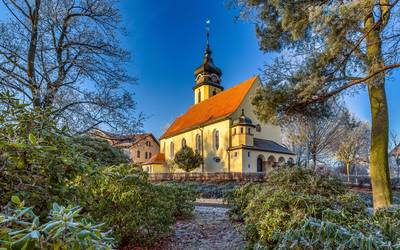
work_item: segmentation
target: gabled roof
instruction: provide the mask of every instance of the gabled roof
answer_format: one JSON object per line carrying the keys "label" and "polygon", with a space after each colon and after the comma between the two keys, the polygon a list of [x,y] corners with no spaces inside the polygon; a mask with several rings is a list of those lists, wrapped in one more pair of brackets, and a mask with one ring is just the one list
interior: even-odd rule
{"label": "gabled roof", "polygon": [[238,109],[244,98],[257,78],[256,76],[255,76],[231,88],[221,92],[214,96],[206,100],[192,106],[188,110],[185,114],[177,118],[161,137],[160,139],[165,138],[190,130],[199,126],[213,122],[227,117],[233,113]]}
{"label": "gabled roof", "polygon": [[158,153],[152,157],[147,161],[142,164],[143,165],[160,164],[164,164],[165,162],[165,154],[161,153]]}

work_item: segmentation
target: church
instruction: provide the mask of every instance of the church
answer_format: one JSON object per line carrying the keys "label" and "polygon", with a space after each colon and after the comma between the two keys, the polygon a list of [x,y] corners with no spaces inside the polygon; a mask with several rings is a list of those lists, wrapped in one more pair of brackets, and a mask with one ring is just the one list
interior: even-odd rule
{"label": "church", "polygon": [[188,108],[186,113],[176,118],[160,138],[160,152],[154,156],[142,165],[143,169],[150,173],[159,173],[180,172],[181,170],[171,168],[169,162],[174,159],[174,155],[184,146],[190,147],[198,152],[203,159],[203,164],[192,172],[228,172],[251,173],[268,171],[276,166],[293,163],[295,155],[282,145],[281,131],[279,127],[261,123],[253,112],[251,101],[261,81],[256,75],[226,90],[221,84],[222,71],[214,64],[209,43],[209,35],[207,31],[207,39],[203,63],[194,71],[195,83],[193,88],[194,104]]}

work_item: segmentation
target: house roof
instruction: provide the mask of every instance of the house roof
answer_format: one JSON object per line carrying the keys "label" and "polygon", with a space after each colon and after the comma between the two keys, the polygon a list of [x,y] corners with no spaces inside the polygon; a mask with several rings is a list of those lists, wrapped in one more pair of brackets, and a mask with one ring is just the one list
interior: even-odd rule
{"label": "house roof", "polygon": [[258,138],[254,138],[254,148],[261,149],[270,152],[274,152],[288,154],[293,154],[294,156],[294,153],[292,152],[287,148],[271,140],[260,139]]}
{"label": "house roof", "polygon": [[88,132],[89,135],[111,141],[111,145],[117,147],[123,148],[128,147],[130,147],[134,145],[148,137],[151,137],[159,146],[159,141],[155,138],[153,134],[149,133],[127,134],[129,135],[120,135],[108,132],[98,129],[94,129]]}
{"label": "house roof", "polygon": [[165,162],[165,154],[161,153],[158,153],[152,157],[147,161],[142,164],[143,165],[160,164],[166,163]]}
{"label": "house roof", "polygon": [[295,155],[295,153],[291,152],[289,149],[284,146],[277,143],[271,140],[260,139],[258,138],[253,138],[254,146],[249,146],[243,145],[232,147],[228,150],[235,150],[243,148],[246,149],[251,150],[268,152],[275,153],[287,154],[291,155]]}
{"label": "house roof", "polygon": [[231,88],[221,92],[214,96],[190,107],[186,113],[178,117],[160,138],[161,139],[169,137],[192,129],[196,127],[216,121],[227,117],[233,113],[238,109],[244,98],[257,78],[256,76],[255,76]]}
{"label": "house roof", "polygon": [[399,156],[400,156],[400,144],[396,146],[390,153],[391,156],[396,156],[394,157]]}

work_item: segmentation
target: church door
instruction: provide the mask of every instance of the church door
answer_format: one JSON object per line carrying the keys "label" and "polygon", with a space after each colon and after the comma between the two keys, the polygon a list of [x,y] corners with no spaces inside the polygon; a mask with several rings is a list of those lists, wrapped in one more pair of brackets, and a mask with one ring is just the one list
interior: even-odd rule
{"label": "church door", "polygon": [[257,172],[263,172],[263,159],[260,157],[258,157],[257,160]]}

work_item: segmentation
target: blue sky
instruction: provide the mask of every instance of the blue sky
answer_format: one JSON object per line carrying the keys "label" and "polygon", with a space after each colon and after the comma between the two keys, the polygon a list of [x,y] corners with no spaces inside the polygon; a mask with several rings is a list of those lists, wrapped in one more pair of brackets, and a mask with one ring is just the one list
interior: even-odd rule
{"label": "blue sky", "polygon": [[[139,84],[135,87],[136,97],[139,110],[151,116],[145,121],[144,131],[153,132],[157,137],[161,135],[164,128],[177,116],[185,112],[193,102],[192,88],[194,83],[193,71],[201,62],[203,53],[205,37],[204,23],[208,17],[211,21],[211,45],[215,64],[223,70],[223,87],[228,88],[260,72],[260,68],[272,57],[259,51],[254,26],[250,23],[235,21],[236,11],[226,8],[226,2],[214,0],[195,1],[191,0],[149,1],[142,1],[127,1],[121,4],[123,14],[123,18],[129,33],[128,37],[124,41],[125,45],[133,52],[132,72],[139,77]],[[400,102],[398,98],[400,91],[400,76],[398,72],[388,80],[387,85],[391,129],[396,129],[400,134]],[[370,120],[368,96],[366,91],[345,99],[350,110],[363,120]]]}
{"label": "blue sky", "polygon": [[[145,113],[148,117],[144,123],[143,131],[155,133],[156,138],[160,136],[167,125],[171,123],[175,117],[184,113],[193,102],[192,88],[194,84],[193,71],[202,61],[205,39],[205,21],[208,17],[211,21],[211,36],[210,40],[215,64],[223,70],[223,87],[228,88],[252,76],[260,73],[260,69],[272,56],[259,51],[254,26],[242,21],[235,21],[236,11],[226,7],[226,0],[204,0],[200,1],[186,0],[153,1],[143,0],[125,0],[120,3],[122,12],[123,24],[129,34],[121,39],[122,45],[133,53],[132,61],[129,65],[129,71],[139,79],[138,84],[132,87],[138,106],[138,111]],[[399,70],[387,80],[387,93],[388,97],[391,129],[397,130],[400,135],[400,102],[398,98],[400,91],[400,74]],[[370,120],[368,95],[364,92],[345,99],[350,110],[363,120]],[[4,11],[0,4],[0,19]]]}

